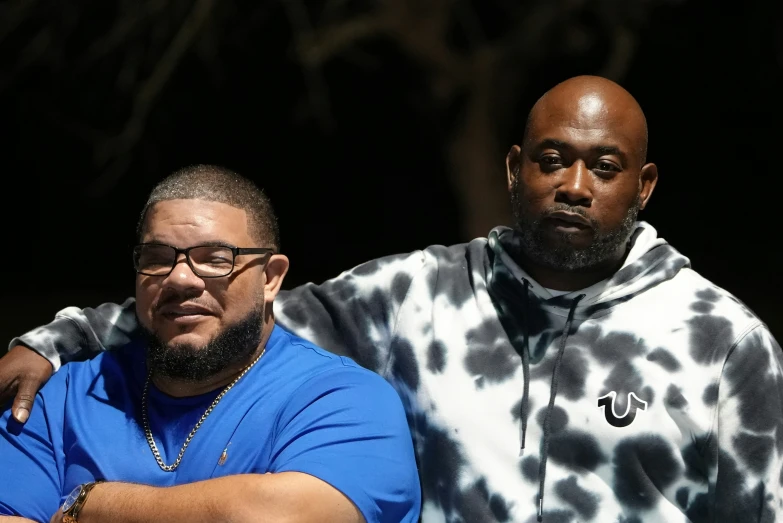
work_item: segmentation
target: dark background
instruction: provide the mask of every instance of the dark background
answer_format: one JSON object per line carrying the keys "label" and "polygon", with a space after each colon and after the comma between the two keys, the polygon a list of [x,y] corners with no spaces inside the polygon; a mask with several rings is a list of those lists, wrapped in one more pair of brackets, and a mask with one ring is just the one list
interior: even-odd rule
{"label": "dark background", "polygon": [[[236,2],[234,11],[213,23],[220,37],[216,44],[208,33],[182,58],[148,109],[140,138],[127,151],[104,157],[106,137],[121,130],[132,112],[133,81],[122,90],[123,63],[115,52],[85,67],[81,59],[92,43],[125,16],[109,2],[37,2],[35,14],[18,15],[22,2],[9,2],[0,9],[0,119],[2,127],[3,236],[0,338],[5,339],[50,320],[56,311],[68,305],[91,306],[132,295],[134,278],[130,254],[137,216],[152,185],[171,170],[193,163],[221,163],[257,181],[271,197],[279,215],[284,250],[293,261],[286,287],[329,278],[359,263],[378,256],[471,239],[447,154],[454,120],[460,114],[459,99],[444,109],[433,101],[428,67],[383,38],[363,41],[356,53],[330,59],[314,78],[291,51],[297,27],[282,2],[256,3],[264,9]],[[744,300],[783,339],[779,253],[782,156],[780,99],[783,92],[783,8],[771,2],[642,2],[631,26],[636,44],[627,67],[615,78],[636,96],[648,116],[650,132],[649,158],[659,166],[660,182],[644,218],[692,261],[694,269]],[[597,20],[588,1],[561,29],[555,22],[542,47],[526,51],[539,57],[512,72],[525,78],[506,109],[494,166],[498,187],[504,184],[503,160],[509,146],[519,141],[528,109],[547,88],[572,75],[599,72],[605,50],[601,37],[606,24]],[[477,21],[487,38],[514,30],[488,2],[475,7]],[[564,52],[558,43],[577,27],[592,37],[579,53]],[[155,27],[138,43],[130,35],[124,45],[154,54]],[[375,4],[345,3],[360,16]],[[317,106],[324,97],[328,102],[328,117]],[[534,9],[523,2],[503,9]],[[188,1],[171,8],[187,14]]]}

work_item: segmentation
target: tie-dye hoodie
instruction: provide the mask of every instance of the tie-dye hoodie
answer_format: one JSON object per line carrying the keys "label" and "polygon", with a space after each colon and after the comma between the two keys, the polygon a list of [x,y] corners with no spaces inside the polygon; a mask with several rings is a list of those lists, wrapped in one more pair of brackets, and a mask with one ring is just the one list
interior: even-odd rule
{"label": "tie-dye hoodie", "polygon": [[[735,297],[696,274],[683,256],[663,240],[649,224],[639,222],[626,263],[614,276],[589,288],[556,297],[531,278],[512,259],[517,246],[511,229],[495,228],[488,237],[452,247],[434,246],[410,254],[386,257],[359,266],[320,285],[308,284],[280,294],[274,306],[278,323],[332,351],[347,355],[390,380],[404,400],[418,457],[424,497],[422,520],[426,523],[544,522],[653,523],[702,522],[772,522],[783,516],[783,361],[781,350],[763,323]],[[55,365],[124,344],[137,328],[132,299],[122,305],[105,304],[93,309],[65,308],[50,325],[33,330],[17,340],[37,349]]]}

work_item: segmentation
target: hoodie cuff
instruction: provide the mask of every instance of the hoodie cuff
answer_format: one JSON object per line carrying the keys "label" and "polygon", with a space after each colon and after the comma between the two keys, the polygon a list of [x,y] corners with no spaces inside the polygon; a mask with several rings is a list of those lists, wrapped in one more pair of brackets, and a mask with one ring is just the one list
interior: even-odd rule
{"label": "hoodie cuff", "polygon": [[62,364],[68,361],[78,353],[78,348],[82,343],[83,335],[78,325],[68,318],[60,317],[48,324],[34,329],[19,337],[12,339],[9,345],[9,350],[17,345],[23,345],[33,350],[51,363],[54,372],[58,371]]}

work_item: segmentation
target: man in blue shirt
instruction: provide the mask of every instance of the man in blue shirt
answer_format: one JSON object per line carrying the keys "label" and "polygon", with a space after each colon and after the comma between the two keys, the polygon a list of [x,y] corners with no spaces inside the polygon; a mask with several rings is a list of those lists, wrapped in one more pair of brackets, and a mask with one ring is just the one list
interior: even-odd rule
{"label": "man in blue shirt", "polygon": [[[146,335],[121,349],[86,362],[68,364],[37,394],[35,408],[25,426],[15,421],[8,410],[0,420],[0,470],[14,472],[0,475],[0,521],[14,515],[40,522],[211,521],[413,522],[419,518],[420,490],[410,434],[399,396],[381,377],[356,365],[352,360],[325,351],[275,325],[272,304],[288,269],[288,259],[279,253],[276,220],[266,197],[250,182],[220,167],[198,166],[178,171],[155,187],[141,216],[138,244],[135,248],[137,318]],[[89,268],[93,254],[76,252]]]}

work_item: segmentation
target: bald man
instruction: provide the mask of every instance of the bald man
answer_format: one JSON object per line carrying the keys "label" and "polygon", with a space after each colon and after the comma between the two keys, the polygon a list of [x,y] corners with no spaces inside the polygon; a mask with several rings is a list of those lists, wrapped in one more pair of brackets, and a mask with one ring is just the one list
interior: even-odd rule
{"label": "bald man", "polygon": [[[486,237],[450,247],[438,246],[368,262],[320,285],[309,284],[278,295],[276,313],[278,323],[332,351],[348,355],[392,382],[404,402],[418,457],[424,497],[423,522],[712,522],[768,522],[782,516],[783,366],[780,348],[764,324],[732,295],[698,275],[683,256],[636,216],[648,203],[658,180],[657,166],[646,162],[647,130],[644,114],[633,97],[618,85],[599,77],[577,77],[557,85],[534,104],[521,145],[512,147],[506,159],[508,185],[515,217],[513,227],[496,227]],[[123,345],[137,335],[133,300],[122,305],[105,304],[93,309],[65,308],[52,322],[13,341],[11,352],[0,361],[0,390],[19,390],[13,408],[17,418],[26,418],[38,385],[63,363]]]}

